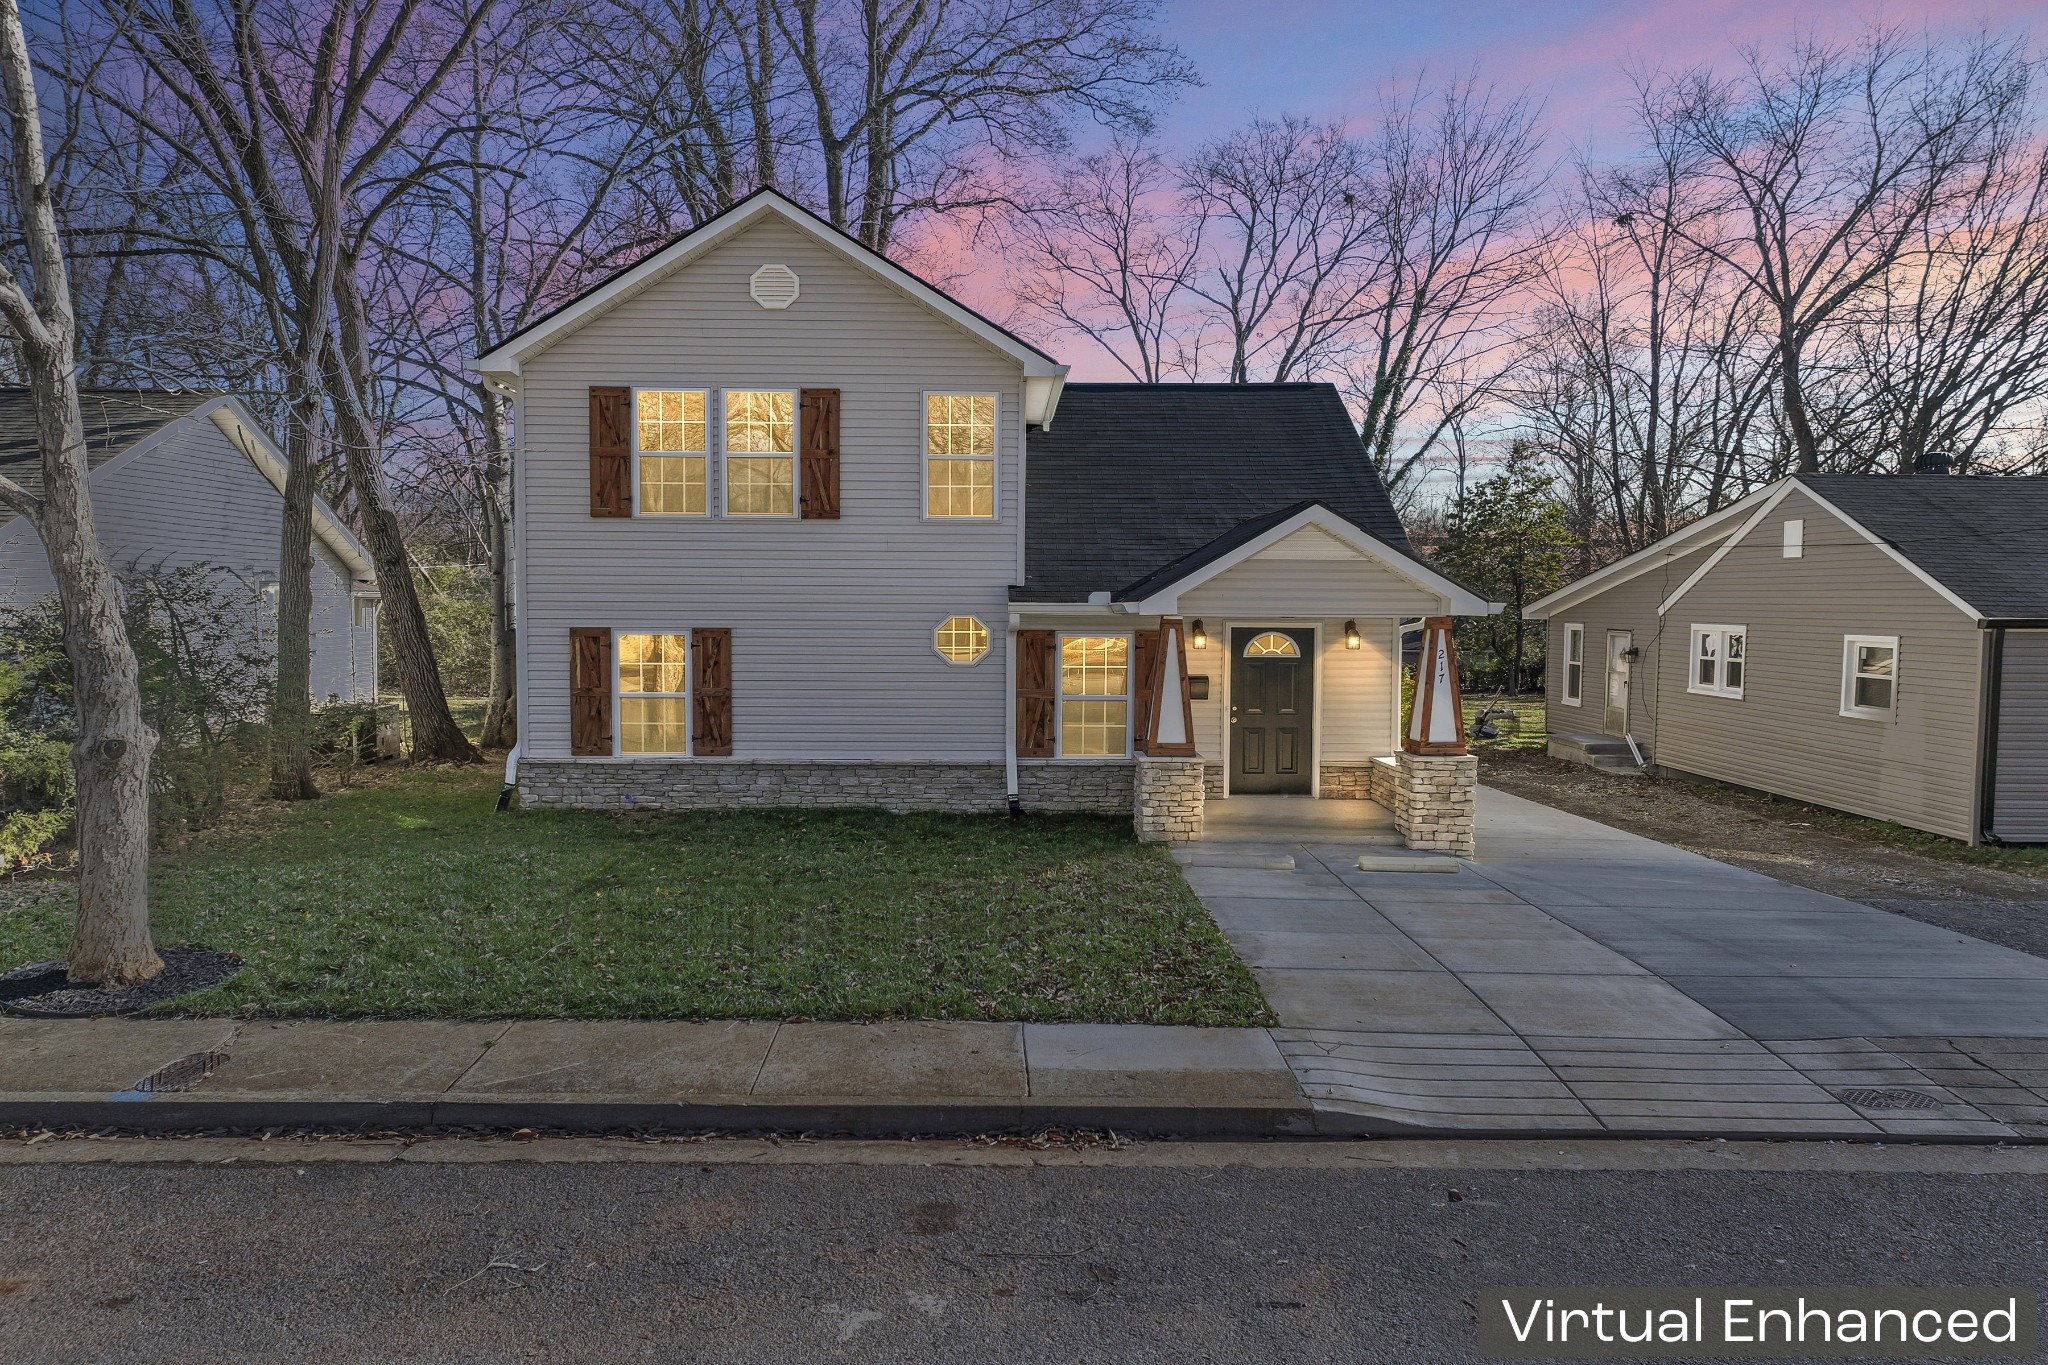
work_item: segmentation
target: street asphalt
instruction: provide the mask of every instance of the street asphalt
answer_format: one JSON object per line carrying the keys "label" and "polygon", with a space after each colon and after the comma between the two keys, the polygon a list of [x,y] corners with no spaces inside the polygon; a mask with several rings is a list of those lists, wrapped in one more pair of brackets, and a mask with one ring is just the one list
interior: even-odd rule
{"label": "street asphalt", "polygon": [[1475,1360],[1474,1298],[1489,1285],[2021,1285],[2048,1291],[2048,1161],[2040,1149],[1581,1143],[1162,1145],[1070,1155],[931,1144],[532,1145],[422,1151],[377,1145],[154,1142],[132,1150],[58,1141],[0,1155],[0,1357],[10,1361],[466,1361],[1403,1362]]}

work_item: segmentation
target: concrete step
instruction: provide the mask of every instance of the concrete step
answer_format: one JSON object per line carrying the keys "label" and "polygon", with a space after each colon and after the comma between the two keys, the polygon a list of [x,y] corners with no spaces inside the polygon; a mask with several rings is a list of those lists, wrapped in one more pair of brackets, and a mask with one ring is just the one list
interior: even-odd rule
{"label": "concrete step", "polygon": [[1549,737],[1548,750],[1550,756],[1588,765],[1604,771],[1633,774],[1640,771],[1627,742],[1621,737],[1603,734],[1554,733]]}

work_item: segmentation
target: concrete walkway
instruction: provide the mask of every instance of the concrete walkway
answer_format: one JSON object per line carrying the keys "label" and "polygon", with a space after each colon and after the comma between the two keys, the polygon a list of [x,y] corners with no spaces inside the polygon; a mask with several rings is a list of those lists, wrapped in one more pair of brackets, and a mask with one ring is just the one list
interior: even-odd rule
{"label": "concrete walkway", "polygon": [[1189,845],[1177,854],[1191,883],[1254,972],[1284,1027],[1274,1033],[1320,1111],[1440,1129],[1960,1136],[2048,1135],[2048,961],[1797,887],[1487,789],[1481,792],[1478,858],[1450,876],[1356,870],[1361,852],[1384,858],[1387,849],[1329,837],[1327,825],[1267,826],[1268,840]]}
{"label": "concrete walkway", "polygon": [[434,1022],[430,1021],[0,1020],[0,1125],[170,1129],[287,1126],[634,1128],[813,1131],[875,1135],[1076,1127],[1204,1136],[1308,1135],[1314,1116],[1276,1042],[1266,1030],[956,1022],[836,1023],[609,1021]]}

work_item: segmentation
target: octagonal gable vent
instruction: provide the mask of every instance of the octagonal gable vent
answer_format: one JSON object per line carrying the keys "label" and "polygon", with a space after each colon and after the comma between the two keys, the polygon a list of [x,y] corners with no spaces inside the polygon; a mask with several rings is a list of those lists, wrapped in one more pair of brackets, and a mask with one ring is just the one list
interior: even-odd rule
{"label": "octagonal gable vent", "polygon": [[750,279],[749,292],[752,299],[763,308],[774,310],[786,309],[797,300],[799,293],[799,279],[794,271],[782,264],[766,264],[757,269]]}

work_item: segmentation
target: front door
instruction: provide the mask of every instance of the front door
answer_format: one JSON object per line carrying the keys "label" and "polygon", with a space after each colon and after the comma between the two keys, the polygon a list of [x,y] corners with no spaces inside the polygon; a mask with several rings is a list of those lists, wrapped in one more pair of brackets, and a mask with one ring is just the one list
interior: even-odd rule
{"label": "front door", "polygon": [[1231,635],[1232,665],[1230,707],[1232,793],[1312,793],[1313,631],[1304,629],[1233,628]]}
{"label": "front door", "polygon": [[1607,638],[1606,698],[1604,724],[1604,732],[1618,736],[1627,733],[1631,665],[1632,631],[1608,631]]}

